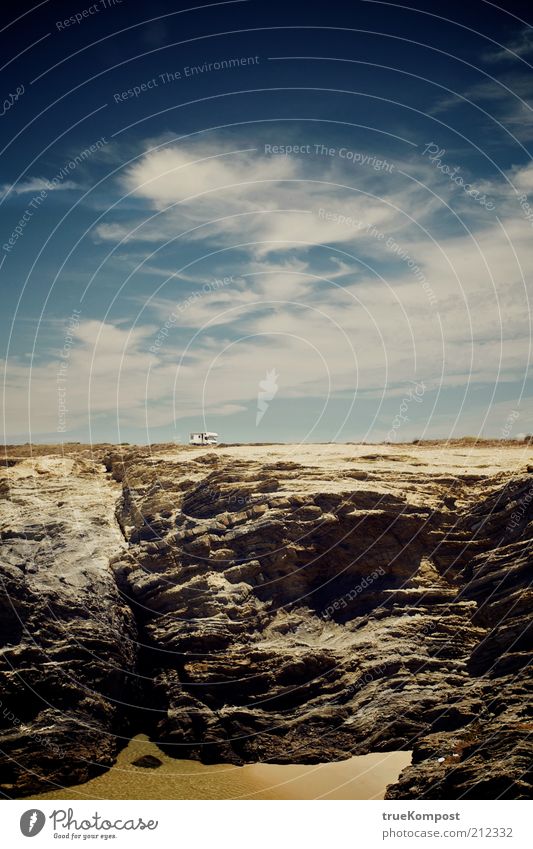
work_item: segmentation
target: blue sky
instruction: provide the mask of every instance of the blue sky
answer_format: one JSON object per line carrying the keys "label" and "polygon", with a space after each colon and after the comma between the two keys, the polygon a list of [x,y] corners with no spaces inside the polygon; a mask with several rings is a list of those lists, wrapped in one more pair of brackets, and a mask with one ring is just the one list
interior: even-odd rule
{"label": "blue sky", "polygon": [[421,4],[419,8],[376,2],[292,5],[249,1],[196,6],[157,1],[148,8],[132,2],[7,4],[3,12],[3,121],[0,185],[4,430],[7,441],[185,441],[189,430],[216,430],[224,441],[400,441],[420,437],[520,435],[531,431],[530,312],[533,230],[533,35],[525,3]]}

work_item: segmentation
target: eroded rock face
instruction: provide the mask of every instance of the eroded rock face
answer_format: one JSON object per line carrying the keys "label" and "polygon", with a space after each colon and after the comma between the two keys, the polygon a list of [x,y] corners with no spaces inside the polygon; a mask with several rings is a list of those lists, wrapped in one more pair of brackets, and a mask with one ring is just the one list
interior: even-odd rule
{"label": "eroded rock face", "polygon": [[106,479],[102,465],[80,457],[40,456],[14,463],[2,476],[1,532],[2,540],[0,602],[0,680],[1,684],[0,729],[0,789],[6,796],[18,796],[87,780],[97,769],[112,765],[121,743],[116,736],[124,726],[124,700],[136,662],[136,631],[133,615],[119,595],[108,561],[124,544],[112,513],[118,494]]}
{"label": "eroded rock face", "polygon": [[113,564],[121,590],[134,606],[147,649],[146,658],[154,676],[154,701],[161,713],[153,732],[170,753],[204,760],[310,762],[337,759],[378,750],[415,748],[415,764],[389,792],[390,798],[488,796],[498,787],[512,797],[526,793],[530,778],[524,777],[527,719],[525,663],[527,659],[528,569],[529,511],[515,528],[503,528],[532,479],[525,475],[515,482],[509,473],[474,474],[461,468],[455,476],[393,451],[387,466],[375,455],[317,466],[278,458],[244,459],[236,450],[180,454],[179,463],[171,455],[108,457],[109,468],[119,469],[125,492],[117,513],[131,546]]}
{"label": "eroded rock face", "polygon": [[[171,447],[102,448],[85,460],[81,448],[54,479],[51,458],[41,457],[42,473],[23,462],[4,472],[17,480],[3,526],[5,597],[0,670],[25,726],[5,729],[1,747],[26,758],[19,769],[2,775],[8,796],[31,790],[48,775],[63,783],[78,783],[95,767],[111,764],[117,747],[116,731],[127,736],[129,724],[150,734],[169,754],[212,762],[319,762],[380,750],[414,749],[413,763],[388,792],[388,798],[520,798],[531,793],[530,686],[528,675],[533,481],[525,460],[516,468],[515,455],[494,460],[490,451],[393,447],[331,446],[308,446],[297,453],[289,446],[249,446],[196,449]],[[59,491],[78,487],[78,510],[58,509]],[[59,763],[42,742],[49,737],[62,747],[66,757]],[[19,505],[34,504],[40,522],[19,518]],[[43,778],[23,777],[36,752]],[[38,695],[29,700],[28,681]]]}
{"label": "eroded rock face", "polygon": [[417,740],[414,748],[413,765],[404,771],[397,785],[389,789],[388,798],[530,798],[533,786],[533,766],[531,734],[533,730],[533,711],[531,666],[533,642],[531,624],[533,561],[533,475],[512,478],[489,496],[466,511],[446,534],[436,553],[436,561],[458,575],[461,597],[475,601],[472,623],[484,630],[468,657],[467,669],[483,699],[479,712],[467,725],[449,733],[434,733]]}

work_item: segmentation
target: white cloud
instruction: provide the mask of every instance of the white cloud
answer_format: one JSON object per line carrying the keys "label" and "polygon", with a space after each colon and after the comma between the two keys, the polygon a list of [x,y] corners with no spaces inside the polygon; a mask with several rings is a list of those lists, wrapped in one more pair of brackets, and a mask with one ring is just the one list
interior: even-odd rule
{"label": "white cloud", "polygon": [[73,181],[67,180],[60,182],[52,182],[45,178],[35,177],[13,184],[4,184],[0,189],[0,193],[3,195],[10,193],[17,195],[30,193],[35,194],[39,193],[44,190],[48,192],[62,190],[71,190],[81,188],[78,184]]}
{"label": "white cloud", "polygon": [[514,169],[512,176],[512,180],[517,189],[521,191],[529,192],[533,191],[533,163],[529,163],[527,166]]}
{"label": "white cloud", "polygon": [[520,72],[504,73],[499,80],[487,79],[464,90],[461,94],[442,97],[433,105],[427,114],[438,115],[457,107],[471,108],[474,120],[484,122],[492,135],[487,138],[485,146],[496,141],[501,144],[502,139],[508,143],[516,139],[524,143],[533,139],[533,110],[529,102],[533,93],[531,74]]}
{"label": "white cloud", "polygon": [[[123,324],[83,320],[68,360],[66,396],[71,426],[102,416],[117,416],[123,426],[156,427],[184,418],[206,414],[236,416],[256,403],[258,381],[272,368],[280,374],[278,399],[349,398],[355,390],[377,400],[384,390],[396,391],[415,376],[434,388],[521,381],[529,363],[529,310],[525,286],[533,274],[531,229],[508,186],[486,178],[482,189],[497,199],[497,211],[491,216],[418,154],[403,166],[462,212],[465,231],[450,230],[440,224],[442,203],[423,187],[398,174],[377,173],[358,167],[346,172],[346,163],[302,157],[267,158],[257,153],[217,156],[217,151],[204,145],[183,151],[172,148],[147,154],[126,171],[122,186],[158,216],[130,236],[135,260],[161,285],[154,297],[128,296],[138,309],[138,326],[129,331]],[[202,282],[220,275],[215,262],[180,271],[181,253],[146,254],[141,245],[144,237],[158,244],[188,228],[207,222],[183,243],[193,242],[208,256],[215,247],[260,241],[266,244],[226,252],[224,261],[233,279],[229,285],[202,291]],[[49,354],[32,370],[30,419],[41,433],[57,427],[57,372],[60,356]],[[28,365],[22,360],[8,364],[8,396],[11,426],[27,422]],[[110,220],[97,229],[100,239],[117,240],[132,230],[131,225]],[[508,171],[515,183],[527,189],[532,183],[530,166]],[[391,235],[404,252],[404,260],[386,242]],[[423,279],[437,298],[432,306]],[[408,260],[425,276],[418,279]],[[124,247],[121,261],[128,262],[128,249]],[[167,331],[158,337],[172,313]]]}
{"label": "white cloud", "polygon": [[501,48],[495,50],[485,55],[485,59],[492,62],[509,61],[509,60],[516,61],[518,56],[522,58],[533,53],[533,29],[527,26],[513,39]]}
{"label": "white cloud", "polygon": [[182,237],[195,241],[211,239],[221,244],[258,243],[249,251],[257,257],[299,246],[351,242],[357,238],[357,228],[338,224],[318,217],[319,209],[341,212],[346,218],[373,224],[381,228],[392,227],[397,216],[395,205],[414,215],[422,195],[413,185],[399,193],[396,175],[387,181],[389,175],[379,174],[366,166],[357,166],[348,171],[345,160],[324,160],[305,154],[299,157],[264,155],[261,149],[241,153],[202,145],[189,150],[173,147],[151,149],[127,170],[122,180],[123,191],[148,201],[153,213],[128,225],[112,221],[102,223],[95,228],[94,235],[99,240],[162,242]]}

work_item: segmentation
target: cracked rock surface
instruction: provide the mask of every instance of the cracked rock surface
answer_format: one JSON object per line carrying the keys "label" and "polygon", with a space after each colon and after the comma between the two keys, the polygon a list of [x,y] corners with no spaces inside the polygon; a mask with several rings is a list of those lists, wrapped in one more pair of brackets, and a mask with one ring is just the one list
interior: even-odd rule
{"label": "cracked rock surface", "polygon": [[120,745],[115,732],[124,722],[125,706],[120,702],[136,663],[136,627],[132,613],[120,597],[108,560],[125,544],[112,515],[118,493],[107,479],[102,466],[89,459],[48,455],[20,459],[1,474],[0,693],[1,704],[0,717],[0,790],[7,796],[22,796],[46,787],[81,782],[113,763]]}
{"label": "cracked rock surface", "polygon": [[[413,763],[388,790],[388,798],[522,798],[531,794],[531,682],[527,672],[531,653],[531,541],[533,530],[533,482],[524,448],[342,445],[224,446],[212,449],[159,445],[150,448],[123,446],[72,447],[67,457],[46,454],[24,459],[22,448],[8,452],[14,462],[3,472],[3,615],[0,675],[9,687],[5,701],[22,720],[15,728],[4,717],[0,745],[9,758],[0,776],[5,794],[21,796],[55,776],[64,783],[78,783],[95,768],[108,766],[133,727],[150,734],[168,754],[214,762],[317,763],[378,751],[413,749]],[[64,750],[60,762],[45,745],[46,738]]]}

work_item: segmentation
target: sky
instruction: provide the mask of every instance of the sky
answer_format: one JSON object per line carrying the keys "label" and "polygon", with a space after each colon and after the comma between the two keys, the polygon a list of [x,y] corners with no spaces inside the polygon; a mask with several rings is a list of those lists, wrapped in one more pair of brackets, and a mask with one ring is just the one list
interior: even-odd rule
{"label": "sky", "polygon": [[187,442],[189,431],[216,431],[223,442],[403,441],[471,435],[513,438],[532,432],[533,389],[529,373],[531,343],[530,298],[533,262],[533,27],[527,2],[407,3],[367,1],[296,4],[248,0],[203,4],[106,0],[44,3],[3,3],[1,14],[0,266],[4,441]]}

